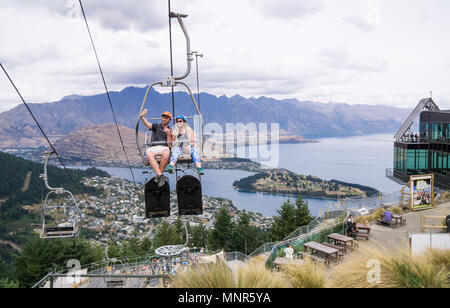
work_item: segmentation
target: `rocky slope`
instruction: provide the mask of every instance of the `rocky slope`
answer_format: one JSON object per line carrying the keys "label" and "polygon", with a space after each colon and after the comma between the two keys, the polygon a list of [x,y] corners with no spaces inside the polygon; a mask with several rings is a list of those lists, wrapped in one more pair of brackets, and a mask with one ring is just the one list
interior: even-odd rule
{"label": "rocky slope", "polygon": [[[74,164],[90,164],[94,162],[100,162],[109,165],[120,162],[126,162],[126,158],[121,145],[116,126],[112,124],[85,126],[80,129],[69,134],[57,140],[54,145],[59,154],[68,162]],[[135,137],[135,131],[129,128],[119,126],[123,142],[129,159],[132,164],[139,164],[141,161],[136,144]],[[139,136],[143,140],[143,135]]]}

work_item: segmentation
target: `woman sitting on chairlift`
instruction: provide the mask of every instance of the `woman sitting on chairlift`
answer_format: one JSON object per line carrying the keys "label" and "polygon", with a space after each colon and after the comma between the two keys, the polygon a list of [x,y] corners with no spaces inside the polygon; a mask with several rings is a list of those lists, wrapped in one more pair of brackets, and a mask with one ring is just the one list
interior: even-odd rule
{"label": "woman sitting on chairlift", "polygon": [[176,124],[172,131],[172,153],[167,171],[172,174],[179,157],[184,153],[190,154],[192,158],[197,169],[197,174],[203,176],[204,172],[201,166],[200,156],[198,151],[195,147],[195,137],[194,132],[188,124],[185,116],[179,115],[176,119]]}

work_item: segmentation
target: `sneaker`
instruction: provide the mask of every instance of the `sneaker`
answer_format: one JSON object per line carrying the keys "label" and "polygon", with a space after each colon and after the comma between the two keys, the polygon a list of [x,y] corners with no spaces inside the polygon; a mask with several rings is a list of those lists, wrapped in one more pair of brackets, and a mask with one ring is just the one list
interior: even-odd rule
{"label": "sneaker", "polygon": [[166,171],[170,174],[173,174],[174,170],[173,171],[173,166],[171,165],[169,165]]}
{"label": "sneaker", "polygon": [[200,175],[204,175],[204,172],[202,168],[201,167],[197,169],[197,174]]}
{"label": "sneaker", "polygon": [[165,176],[164,175],[160,175],[158,178],[158,186],[161,187],[165,185],[163,184],[165,184],[167,180]]}

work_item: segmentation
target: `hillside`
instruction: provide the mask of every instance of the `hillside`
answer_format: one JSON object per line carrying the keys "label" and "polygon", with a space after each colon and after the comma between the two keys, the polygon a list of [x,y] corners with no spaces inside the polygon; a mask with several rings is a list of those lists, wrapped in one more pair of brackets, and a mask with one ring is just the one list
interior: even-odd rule
{"label": "hillside", "polygon": [[369,187],[332,180],[333,181],[326,181],[314,176],[306,175],[300,175],[284,169],[270,169],[242,179],[233,183],[233,187],[239,190],[246,191],[293,195],[300,195],[303,197],[330,198],[339,198],[358,196],[369,196],[379,192],[375,189]]}
{"label": "hillside", "polygon": [[[116,162],[126,162],[126,158],[121,145],[115,124],[104,124],[102,125],[85,126],[78,130],[70,133],[54,142],[54,146],[58,152],[65,160],[71,164],[76,164],[80,163],[86,165],[92,165],[100,162],[104,164],[113,164]],[[140,164],[141,161],[136,144],[135,130],[121,126],[119,126],[123,142],[129,159],[132,164]]]}
{"label": "hillside", "polygon": [[[31,224],[39,223],[40,217],[38,213],[31,212],[26,209],[26,205],[30,205],[41,202],[43,197],[49,191],[43,187],[43,180],[39,177],[43,170],[43,164],[32,162],[4,153],[0,152],[0,239],[5,240],[9,240],[20,244],[31,234]],[[110,175],[98,169],[92,168],[85,171],[77,170],[69,170],[72,176],[77,184],[74,184],[63,169],[57,167],[49,166],[48,168],[49,184],[54,187],[62,187],[75,193],[85,193],[92,195],[98,196],[104,192],[96,188],[86,186],[81,183],[81,179],[85,177],[101,176],[106,177]]]}
{"label": "hillside", "polygon": [[[332,136],[342,136],[389,132],[396,131],[408,115],[410,110],[384,106],[352,105],[340,103],[334,103],[302,102],[295,99],[285,100],[277,100],[265,97],[253,98],[247,98],[237,95],[232,97],[211,95],[206,93],[202,93],[201,102],[202,114],[206,123],[217,123],[225,129],[225,123],[279,123],[282,135],[292,135],[313,138]],[[69,96],[57,102],[40,104],[30,104],[31,109],[52,141],[86,126],[114,123],[105,94],[91,96]],[[19,105],[11,110],[0,114],[0,148],[17,147],[33,147],[44,145],[44,141],[40,133],[23,105]],[[110,92],[111,97],[119,125],[134,129],[143,97],[145,93],[145,88],[128,87],[119,92]],[[151,91],[147,106],[150,116],[158,117],[164,110],[171,110],[171,103],[170,94],[162,94],[156,91]],[[194,111],[188,94],[183,92],[175,92],[176,113],[193,115]]]}

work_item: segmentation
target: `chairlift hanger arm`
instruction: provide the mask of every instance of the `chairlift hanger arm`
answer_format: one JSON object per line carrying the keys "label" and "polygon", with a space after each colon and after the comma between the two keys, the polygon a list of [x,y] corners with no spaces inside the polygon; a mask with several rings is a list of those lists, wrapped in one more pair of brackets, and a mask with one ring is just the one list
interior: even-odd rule
{"label": "chairlift hanger arm", "polygon": [[183,18],[185,18],[189,15],[171,12],[170,11],[169,17],[171,18],[175,18],[177,19],[180,26],[186,39],[186,43],[187,63],[187,67],[186,71],[183,75],[174,77],[175,80],[182,80],[186,78],[190,73],[191,69],[191,62],[193,61],[190,43],[190,38],[182,19]]}
{"label": "chairlift hanger arm", "polygon": [[52,155],[55,154],[55,151],[50,151],[52,152],[45,152],[45,154],[47,154],[46,160],[44,166],[44,174],[40,174],[43,179],[45,183],[46,188],[51,191],[61,191],[64,189],[62,188],[53,188],[49,185],[48,180],[48,173],[47,169],[49,161]]}

